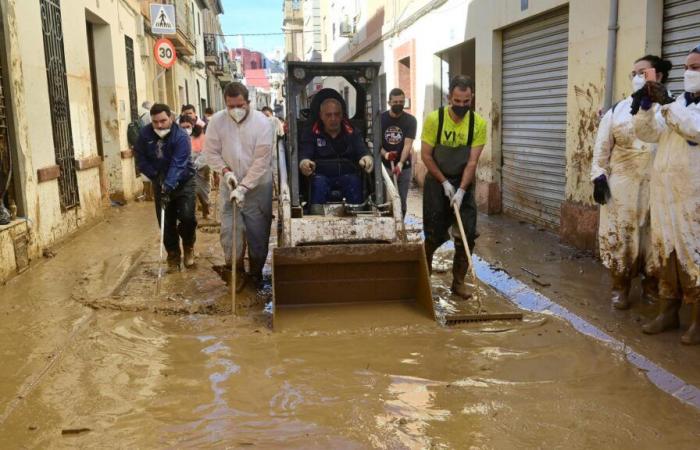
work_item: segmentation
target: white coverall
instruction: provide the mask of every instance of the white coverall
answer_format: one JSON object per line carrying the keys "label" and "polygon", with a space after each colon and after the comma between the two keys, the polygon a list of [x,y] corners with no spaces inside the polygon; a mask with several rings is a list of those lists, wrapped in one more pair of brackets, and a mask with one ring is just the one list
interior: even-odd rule
{"label": "white coverall", "polygon": [[659,295],[668,298],[675,294],[678,299],[678,285],[682,288],[685,301],[691,303],[699,301],[700,285],[700,145],[700,104],[687,105],[685,97],[681,94],[675,102],[645,111],[640,110],[634,121],[636,134],[641,140],[658,144],[651,179],[651,206],[652,266],[659,274]]}
{"label": "white coverall", "polygon": [[[219,173],[226,167],[232,170],[240,184],[248,188],[242,208],[238,209],[236,242],[237,260],[242,260],[243,253],[243,235],[246,238],[250,260],[250,273],[259,277],[267,257],[272,216],[272,181],[271,164],[272,152],[271,145],[273,132],[268,118],[262,112],[250,110],[247,117],[240,123],[235,122],[225,109],[213,115],[208,124],[204,152],[207,162],[211,169]],[[229,200],[230,188],[221,175],[220,190],[221,214],[221,243],[227,264],[231,264],[233,208]]]}
{"label": "white coverall", "polygon": [[607,203],[601,206],[598,238],[601,258],[604,265],[612,271],[614,276],[629,278],[636,276],[640,268],[646,274],[650,258],[649,189],[651,167],[655,151],[655,145],[640,141],[635,134],[633,118],[630,112],[632,98],[628,97],[617,104],[604,115],[600,123],[594,149],[591,173],[591,180],[605,174],[612,195]]}

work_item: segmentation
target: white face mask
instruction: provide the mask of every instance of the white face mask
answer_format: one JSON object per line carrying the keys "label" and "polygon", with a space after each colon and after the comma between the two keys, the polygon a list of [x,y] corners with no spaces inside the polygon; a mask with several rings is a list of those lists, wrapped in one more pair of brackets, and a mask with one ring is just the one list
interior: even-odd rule
{"label": "white face mask", "polygon": [[161,139],[165,137],[170,133],[170,129],[169,128],[167,129],[154,129],[155,132]]}
{"label": "white face mask", "polygon": [[247,110],[244,108],[233,108],[228,110],[229,114],[236,122],[240,122],[245,118],[247,114]]}
{"label": "white face mask", "polygon": [[700,92],[700,72],[689,70],[684,71],[684,91],[691,93],[695,93]]}
{"label": "white face mask", "polygon": [[636,92],[642,88],[646,83],[646,79],[645,81],[644,75],[640,75],[638,74],[633,77],[632,82],[632,93]]}
{"label": "white face mask", "polygon": [[193,132],[192,128],[183,128],[187,135],[190,136],[192,135],[192,130]]}

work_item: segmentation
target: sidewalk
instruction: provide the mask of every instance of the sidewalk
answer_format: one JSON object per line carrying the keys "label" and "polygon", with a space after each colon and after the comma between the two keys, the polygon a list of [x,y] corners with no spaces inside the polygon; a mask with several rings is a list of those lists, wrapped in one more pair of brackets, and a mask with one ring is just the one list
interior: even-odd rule
{"label": "sidewalk", "polygon": [[[478,220],[478,231],[481,235],[477,240],[475,254],[486,261],[492,269],[506,273],[610,335],[688,383],[700,387],[700,346],[686,346],[679,343],[682,332],[688,325],[688,307],[682,309],[682,325],[680,329],[652,336],[641,333],[641,325],[652,318],[656,310],[655,306],[641,303],[639,280],[635,281],[632,292],[633,307],[626,311],[615,310],[609,303],[611,283],[607,269],[592,256],[560,243],[557,235],[540,227],[503,215],[491,216],[480,214]],[[410,193],[409,214],[418,217],[422,216],[422,203],[419,190]]]}

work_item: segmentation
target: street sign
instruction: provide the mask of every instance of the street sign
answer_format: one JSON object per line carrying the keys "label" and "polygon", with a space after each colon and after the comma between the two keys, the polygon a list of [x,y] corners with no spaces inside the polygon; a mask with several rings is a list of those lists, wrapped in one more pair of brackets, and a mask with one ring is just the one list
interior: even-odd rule
{"label": "street sign", "polygon": [[151,30],[152,34],[176,34],[176,25],[175,6],[166,4],[150,4],[151,22]]}
{"label": "street sign", "polygon": [[161,38],[156,41],[154,48],[154,56],[157,63],[164,68],[167,69],[171,68],[175,63],[177,57],[175,48],[173,44],[169,39],[165,38]]}

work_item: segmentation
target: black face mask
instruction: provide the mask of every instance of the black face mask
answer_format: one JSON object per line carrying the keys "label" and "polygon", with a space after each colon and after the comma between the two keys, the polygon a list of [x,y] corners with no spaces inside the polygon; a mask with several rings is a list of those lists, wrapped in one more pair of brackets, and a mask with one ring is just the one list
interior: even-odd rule
{"label": "black face mask", "polygon": [[395,114],[399,114],[403,112],[404,106],[400,104],[394,104],[396,105],[391,105],[391,112]]}
{"label": "black face mask", "polygon": [[465,116],[470,109],[471,105],[458,106],[452,105],[451,107],[453,112],[459,117],[461,118]]}

